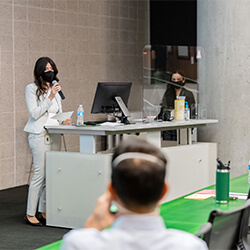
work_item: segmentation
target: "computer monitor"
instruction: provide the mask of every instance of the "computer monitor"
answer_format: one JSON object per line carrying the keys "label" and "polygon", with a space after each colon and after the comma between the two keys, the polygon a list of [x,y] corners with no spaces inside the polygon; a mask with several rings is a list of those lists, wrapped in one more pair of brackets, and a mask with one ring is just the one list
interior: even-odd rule
{"label": "computer monitor", "polygon": [[130,114],[126,106],[127,106],[128,101],[131,87],[132,83],[128,82],[99,82],[97,86],[93,103],[91,113],[114,113],[121,112],[122,114],[120,118],[122,123],[128,124],[129,123],[127,119],[130,115]]}

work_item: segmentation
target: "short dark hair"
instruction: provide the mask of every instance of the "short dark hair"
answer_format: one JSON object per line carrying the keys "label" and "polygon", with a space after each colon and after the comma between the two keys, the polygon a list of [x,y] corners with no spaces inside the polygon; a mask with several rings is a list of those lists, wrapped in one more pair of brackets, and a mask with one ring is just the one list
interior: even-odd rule
{"label": "short dark hair", "polygon": [[[166,165],[167,161],[164,155],[160,150],[160,149],[146,141],[136,138],[131,138],[128,140],[124,140],[115,150],[112,159],[112,173],[111,177],[112,185],[122,202],[128,207],[136,205],[139,206],[144,206],[153,205],[157,203],[160,198],[162,194],[163,189],[165,180],[166,169]],[[134,159],[127,159],[122,161],[115,166],[114,165],[114,161],[118,156],[128,152],[137,152],[155,156],[161,164],[154,162],[149,161],[145,159],[139,159],[135,157]]]}

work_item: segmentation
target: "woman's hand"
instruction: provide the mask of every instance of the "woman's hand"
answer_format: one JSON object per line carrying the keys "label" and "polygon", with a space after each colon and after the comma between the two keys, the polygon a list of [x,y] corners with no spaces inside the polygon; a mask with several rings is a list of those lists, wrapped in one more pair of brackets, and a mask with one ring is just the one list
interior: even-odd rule
{"label": "woman's hand", "polygon": [[57,93],[61,90],[61,85],[60,87],[59,83],[54,84],[51,88],[51,92],[49,96],[49,99],[52,101],[56,94]]}
{"label": "woman's hand", "polygon": [[68,118],[62,122],[62,125],[71,125],[72,123],[72,118]]}

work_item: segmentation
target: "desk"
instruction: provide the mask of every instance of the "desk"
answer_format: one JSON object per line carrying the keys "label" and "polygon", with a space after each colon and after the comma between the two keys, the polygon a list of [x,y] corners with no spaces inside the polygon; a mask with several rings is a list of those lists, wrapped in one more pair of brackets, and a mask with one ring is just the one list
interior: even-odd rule
{"label": "desk", "polygon": [[[205,200],[197,200],[185,199],[184,196],[177,199],[168,202],[161,205],[160,213],[164,220],[167,228],[171,228],[183,230],[194,234],[197,233],[202,225],[207,222],[210,212],[215,209],[220,209],[224,211],[232,210],[241,206],[245,203],[245,200],[238,199],[236,200],[230,200],[228,204],[216,204],[215,199],[212,197]],[[240,176],[230,179],[230,192],[247,193],[249,189],[250,185],[248,183],[248,173]],[[207,189],[215,189],[215,184],[206,188]]]}
{"label": "desk", "polygon": [[102,136],[122,134],[139,133],[143,132],[147,132],[147,140],[159,147],[161,147],[161,131],[177,129],[178,130],[183,129],[187,129],[187,144],[191,144],[191,129],[196,127],[205,126],[206,124],[210,124],[217,123],[219,120],[210,119],[205,120],[196,120],[182,121],[160,122],[144,123],[140,123],[125,125],[121,124],[116,126],[88,126],[80,127],[63,125],[57,126],[47,126],[49,133],[56,134],[78,134],[80,137],[80,153],[96,153],[95,140],[95,136],[98,135]]}
{"label": "desk", "polygon": [[[51,151],[46,153],[46,197],[47,225],[71,228],[81,228],[85,223],[87,218],[91,213],[95,207],[96,199],[106,190],[111,174],[111,153],[97,154],[84,154],[76,152],[61,152]],[[186,194],[205,187],[215,182],[216,160],[216,144],[212,143],[199,143],[197,144],[163,148],[162,151],[168,160],[167,173],[166,180],[170,186],[169,193],[164,202],[180,197]]]}
{"label": "desk", "polygon": [[[95,154],[95,135],[108,135],[130,133],[147,132],[147,139],[160,147],[161,145],[160,131],[168,129],[189,129],[191,132],[191,128],[217,122],[217,120],[192,120],[181,122],[152,122],[154,123],[124,125],[112,127],[108,126],[80,127],[68,126],[48,126],[49,133],[57,133],[80,134],[80,153],[72,152],[55,152],[51,151],[46,153],[46,191],[47,202],[46,206],[47,216],[47,225],[73,228],[82,227],[94,208],[97,197],[105,191],[110,178],[110,163],[112,155],[110,152],[106,152]],[[162,149],[168,160],[167,180],[171,187],[167,198],[163,202],[181,197],[185,194],[205,187],[214,183],[217,151],[217,145],[214,143],[195,143],[197,144],[180,145],[173,147],[166,147]]]}
{"label": "desk", "polygon": [[[182,197],[163,204],[162,204],[160,208],[160,213],[164,220],[167,228],[172,228],[186,231],[194,234],[198,232],[201,226],[202,225],[207,222],[209,214],[213,209],[230,210],[237,208],[241,206],[245,203],[245,200],[239,200],[231,201],[227,204],[216,204],[214,198],[210,198],[202,201],[198,200],[191,200],[185,199]],[[234,178],[230,180],[230,192],[248,193],[250,185],[248,183],[248,174],[245,174]],[[59,241],[41,248],[39,250],[55,250],[60,249],[61,241]],[[215,184],[206,188],[207,189],[215,189]]]}
{"label": "desk", "polygon": [[[160,131],[168,129],[191,129],[191,128],[217,122],[217,120],[193,120],[182,122],[159,122],[144,124],[138,124],[124,125],[112,127],[108,126],[83,127],[65,126],[48,126],[49,133],[67,133],[80,135],[81,152],[55,152],[51,151],[46,153],[46,194],[47,202],[46,206],[47,216],[47,225],[73,228],[82,227],[94,208],[97,197],[105,191],[110,178],[110,165],[112,154],[109,152],[103,152],[98,154],[94,154],[95,135],[106,135],[130,133],[147,132],[149,141],[152,141],[160,147]],[[214,183],[217,151],[217,145],[214,143],[195,143],[191,145],[180,145],[173,147],[166,147],[161,149],[168,159],[167,180],[171,187],[166,201],[180,197],[186,194],[205,187]]]}

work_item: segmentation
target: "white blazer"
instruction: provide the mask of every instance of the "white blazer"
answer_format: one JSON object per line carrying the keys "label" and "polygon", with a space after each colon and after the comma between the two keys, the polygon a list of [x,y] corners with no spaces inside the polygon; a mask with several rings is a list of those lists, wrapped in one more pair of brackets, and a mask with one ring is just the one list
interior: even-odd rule
{"label": "white blazer", "polygon": [[[30,117],[24,129],[25,133],[26,132],[37,134],[40,134],[42,131],[47,120],[49,115],[48,113],[48,109],[52,106],[52,102],[48,97],[46,98],[42,95],[40,96],[40,100],[38,100],[36,93],[36,92],[38,88],[35,83],[31,83],[26,86],[26,103],[29,111]],[[58,93],[54,96],[58,104],[59,110],[59,112],[62,112],[61,98],[59,94]]]}

